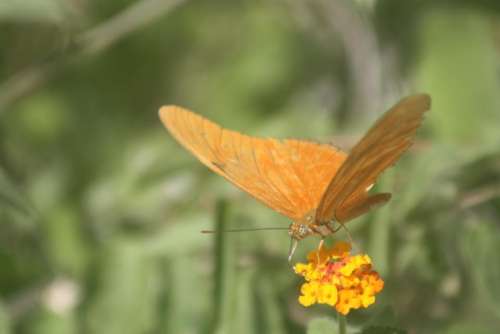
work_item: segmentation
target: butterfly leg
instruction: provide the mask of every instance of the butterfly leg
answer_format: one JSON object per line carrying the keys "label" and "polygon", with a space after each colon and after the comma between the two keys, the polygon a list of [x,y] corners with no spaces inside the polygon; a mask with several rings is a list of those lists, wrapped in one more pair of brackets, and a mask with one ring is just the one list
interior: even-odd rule
{"label": "butterfly leg", "polygon": [[324,243],[324,237],[322,237],[319,243],[317,253],[317,262],[320,263],[320,253],[323,247]]}
{"label": "butterfly leg", "polygon": [[[334,232],[334,233],[338,231],[342,228],[346,231],[349,241],[351,245],[354,245],[354,242],[351,234],[347,227],[342,223],[339,222],[339,226],[337,228],[333,230]],[[332,228],[328,223],[329,228]]]}
{"label": "butterfly leg", "polygon": [[339,226],[336,228],[332,227],[331,224],[336,222],[334,220],[327,222],[326,226],[331,233],[333,234],[337,232],[342,228],[345,229],[346,232],[349,239],[349,242],[352,244],[350,245],[354,244],[352,236],[350,232],[345,225],[339,222],[338,221]]}
{"label": "butterfly leg", "polygon": [[334,228],[330,225],[336,223],[334,222],[336,221],[332,220],[330,221],[326,224],[327,229],[333,234],[337,232],[341,229],[343,224],[339,223],[339,226],[336,228]]}

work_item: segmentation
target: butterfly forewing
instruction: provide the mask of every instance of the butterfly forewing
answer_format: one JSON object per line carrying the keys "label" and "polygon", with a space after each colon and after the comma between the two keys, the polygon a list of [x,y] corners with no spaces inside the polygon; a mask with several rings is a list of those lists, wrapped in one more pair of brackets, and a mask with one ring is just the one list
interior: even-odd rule
{"label": "butterfly forewing", "polygon": [[427,94],[409,96],[402,100],[383,115],[368,132],[355,146],[329,184],[321,200],[317,210],[315,220],[319,223],[326,223],[334,219],[340,222],[345,222],[368,211],[374,206],[380,205],[390,200],[390,194],[368,195],[368,190],[375,182],[380,173],[395,163],[399,158],[411,145],[417,129],[420,125],[424,114],[430,107],[430,98]]}
{"label": "butterfly forewing", "polygon": [[225,129],[210,121],[194,113],[174,105],[160,108],[160,117],[164,125],[178,141],[204,164],[215,172],[223,176],[237,186],[276,211],[295,220],[303,218],[305,214],[317,207],[328,185],[345,159],[346,154],[329,145],[318,144],[313,142],[296,140],[282,140],[258,138],[244,135],[237,132]]}

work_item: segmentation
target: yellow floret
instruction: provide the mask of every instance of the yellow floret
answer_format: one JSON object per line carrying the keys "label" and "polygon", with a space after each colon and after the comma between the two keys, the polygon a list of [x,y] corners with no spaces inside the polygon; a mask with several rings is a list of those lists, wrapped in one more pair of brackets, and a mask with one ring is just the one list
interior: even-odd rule
{"label": "yellow floret", "polygon": [[370,257],[366,254],[350,256],[351,244],[344,242],[340,242],[330,248],[323,247],[308,254],[308,264],[298,263],[294,266],[295,272],[304,277],[306,282],[301,286],[301,294],[298,299],[299,303],[306,307],[316,303],[329,305],[333,307],[340,313],[345,315],[349,313],[351,309],[357,309],[361,307],[367,307],[375,302],[375,295],[382,290],[384,283],[378,274],[372,269]]}

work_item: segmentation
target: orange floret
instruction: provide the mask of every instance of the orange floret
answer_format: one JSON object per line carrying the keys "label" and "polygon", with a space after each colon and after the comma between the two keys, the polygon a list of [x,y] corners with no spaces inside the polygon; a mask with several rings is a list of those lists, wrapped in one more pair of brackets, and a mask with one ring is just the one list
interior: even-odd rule
{"label": "orange floret", "polygon": [[299,303],[307,307],[317,303],[330,305],[343,315],[347,315],[351,309],[365,308],[375,303],[375,295],[383,289],[384,283],[377,272],[373,270],[370,257],[365,254],[350,256],[351,246],[348,242],[339,242],[330,248],[324,247],[308,254],[308,263],[297,263],[294,267],[295,272],[304,277],[305,281],[301,287],[301,294],[298,299]]}

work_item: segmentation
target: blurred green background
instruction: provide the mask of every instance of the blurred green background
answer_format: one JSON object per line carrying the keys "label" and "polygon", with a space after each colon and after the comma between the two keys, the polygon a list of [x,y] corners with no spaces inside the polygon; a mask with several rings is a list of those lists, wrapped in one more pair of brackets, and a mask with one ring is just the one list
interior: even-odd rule
{"label": "blurred green background", "polygon": [[[371,255],[386,284],[375,306],[349,314],[349,329],[354,334],[371,325],[398,327],[410,333],[497,333],[500,326],[500,9],[499,1],[302,0],[247,1],[241,0],[1,0],[0,5],[0,333],[325,333],[336,317],[326,305],[305,309],[297,303],[299,280],[286,261],[288,237],[284,231],[209,236],[198,233],[202,228],[285,227],[289,222],[209,172],[167,134],[156,115],[162,104],[185,105],[222,125],[253,135],[316,139],[349,149],[383,111],[405,95],[426,91],[434,102],[415,145],[378,183],[379,190],[394,192],[389,205],[349,224],[359,250]],[[303,260],[307,252],[317,246],[317,239],[302,242],[295,260]]]}

